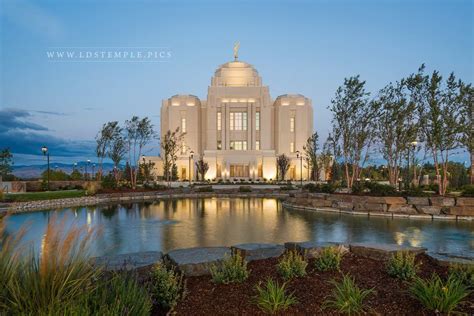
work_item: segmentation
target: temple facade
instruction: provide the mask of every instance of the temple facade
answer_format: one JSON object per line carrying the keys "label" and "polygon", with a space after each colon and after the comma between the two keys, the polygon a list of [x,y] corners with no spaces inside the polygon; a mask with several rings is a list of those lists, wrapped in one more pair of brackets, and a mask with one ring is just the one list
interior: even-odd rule
{"label": "temple facade", "polygon": [[[238,59],[236,54],[233,61],[223,64],[216,70],[209,86],[206,100],[202,100],[193,95],[175,95],[162,101],[161,112],[161,135],[165,135],[168,130],[174,131],[178,128],[184,135],[177,160],[178,176],[180,180],[196,178],[195,161],[202,158],[210,165],[205,177],[210,180],[229,179],[274,180],[277,175],[276,159],[278,155],[284,154],[291,158],[291,164],[285,178],[298,180],[302,177],[305,181],[310,176],[304,159],[302,163],[298,157],[298,152],[303,152],[303,147],[313,132],[313,112],[311,99],[299,94],[285,94],[272,99],[268,86],[264,85],[256,69],[251,65]],[[145,160],[155,161],[155,173],[158,177],[163,175],[162,157],[144,157]]]}

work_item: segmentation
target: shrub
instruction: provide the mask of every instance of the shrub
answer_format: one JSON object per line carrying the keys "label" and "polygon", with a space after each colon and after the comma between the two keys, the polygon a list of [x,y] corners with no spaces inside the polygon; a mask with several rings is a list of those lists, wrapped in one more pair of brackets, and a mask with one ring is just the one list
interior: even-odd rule
{"label": "shrub", "polygon": [[398,278],[404,280],[408,280],[412,278],[417,274],[418,266],[415,262],[415,255],[408,252],[404,252],[400,251],[393,255],[391,257],[388,262],[387,267],[387,271],[390,276]]}
{"label": "shrub", "polygon": [[336,247],[324,247],[317,256],[315,262],[316,269],[320,271],[339,270],[341,259],[342,261],[342,252]]}
{"label": "shrub", "polygon": [[117,187],[117,183],[114,176],[112,174],[108,174],[108,175],[102,177],[101,182],[101,184],[102,188],[107,189],[116,189]]}
{"label": "shrub", "polygon": [[325,308],[332,308],[337,309],[338,313],[349,314],[362,314],[365,310],[364,305],[364,301],[368,295],[374,292],[374,289],[363,290],[358,287],[355,283],[353,278],[348,275],[344,275],[342,281],[340,282],[333,280],[331,282],[335,287],[331,295],[331,298],[326,301],[323,306]]}
{"label": "shrub", "polygon": [[240,186],[239,188],[239,192],[246,193],[252,192],[252,188],[248,186]]}
{"label": "shrub", "polygon": [[168,269],[162,262],[158,262],[153,267],[151,271],[151,278],[150,291],[152,299],[159,305],[165,308],[173,309],[176,305],[179,299],[183,297],[185,292],[185,286],[182,274],[177,272],[173,269]]}
{"label": "shrub", "polygon": [[85,187],[86,195],[91,196],[96,194],[100,188],[100,186],[97,182],[91,181],[93,182],[87,182],[85,185]]}
{"label": "shrub", "polygon": [[411,188],[402,192],[403,197],[404,196],[419,197],[426,197],[431,195],[431,193],[427,192],[424,191],[423,188],[419,187],[411,187]]}
{"label": "shrub", "polygon": [[256,286],[257,295],[255,299],[257,306],[265,312],[273,314],[277,312],[286,310],[292,305],[296,304],[297,302],[296,298],[294,297],[293,293],[287,294],[286,291],[286,282],[281,285],[270,278],[262,288],[261,283]]}
{"label": "shrub", "polygon": [[4,193],[3,189],[1,187],[0,190],[0,201],[3,201],[5,196]]}
{"label": "shrub", "polygon": [[352,194],[356,194],[357,195],[365,193],[367,190],[365,183],[361,182],[354,182],[351,189]]}
{"label": "shrub", "polygon": [[280,190],[286,191],[295,190],[295,186],[294,188],[293,185],[284,185],[286,186],[282,186],[281,185]]}
{"label": "shrub", "polygon": [[232,283],[240,283],[247,279],[249,275],[249,272],[247,268],[247,263],[240,254],[236,253],[231,256],[226,256],[220,264],[211,266],[210,270],[212,278],[215,283],[221,283],[225,284]]}
{"label": "shrub", "polygon": [[278,272],[282,275],[284,279],[291,279],[297,277],[301,277],[306,275],[306,268],[308,264],[304,258],[300,254],[295,251],[289,251],[281,258],[278,264]]}
{"label": "shrub", "polygon": [[337,186],[333,184],[327,183],[319,184],[309,183],[303,186],[303,188],[313,193],[328,193],[332,194],[333,193],[337,190]]}
{"label": "shrub", "polygon": [[463,186],[461,196],[466,197],[474,197],[474,185],[465,185],[467,186]]}
{"label": "shrub", "polygon": [[121,275],[115,274],[109,280],[100,281],[95,289],[90,292],[84,294],[83,301],[64,312],[68,315],[128,315],[132,316],[139,315],[149,315],[152,308],[152,302],[145,288],[140,286],[133,275]]}
{"label": "shrub", "polygon": [[197,190],[197,192],[214,192],[214,188],[213,190],[212,186],[201,186],[203,187],[199,187],[195,190]]}
{"label": "shrub", "polygon": [[470,264],[471,265],[461,264],[452,264],[449,269],[451,275],[462,282],[462,283],[471,288],[474,288],[474,265]]}
{"label": "shrub", "polygon": [[366,182],[365,185],[368,189],[371,195],[380,196],[393,196],[398,194],[396,188],[390,185],[380,184],[376,182]]}
{"label": "shrub", "polygon": [[428,309],[441,313],[449,313],[454,310],[463,299],[467,297],[470,293],[467,288],[462,282],[452,275],[449,276],[446,282],[443,282],[437,274],[433,274],[431,279],[425,281],[419,277],[415,278],[410,288],[410,294]]}

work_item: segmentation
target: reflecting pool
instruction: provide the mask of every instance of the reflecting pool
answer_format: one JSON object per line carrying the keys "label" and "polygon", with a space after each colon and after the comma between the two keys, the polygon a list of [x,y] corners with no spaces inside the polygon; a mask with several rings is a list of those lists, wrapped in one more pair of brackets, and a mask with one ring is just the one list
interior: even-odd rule
{"label": "reflecting pool", "polygon": [[426,247],[431,252],[474,259],[474,223],[470,222],[415,220],[357,216],[284,209],[278,200],[261,198],[210,198],[208,199],[187,199],[88,207],[68,208],[57,211],[44,211],[11,215],[7,223],[7,233],[14,234],[26,224],[29,228],[24,240],[31,242],[35,249],[41,251],[47,223],[56,216],[58,221],[63,220],[66,228],[72,225],[84,225],[89,229],[100,229],[100,234],[94,239],[91,251],[93,256],[160,250],[165,252],[172,249],[202,246],[217,246],[251,242],[267,242],[282,243],[288,241],[301,241],[374,242]]}

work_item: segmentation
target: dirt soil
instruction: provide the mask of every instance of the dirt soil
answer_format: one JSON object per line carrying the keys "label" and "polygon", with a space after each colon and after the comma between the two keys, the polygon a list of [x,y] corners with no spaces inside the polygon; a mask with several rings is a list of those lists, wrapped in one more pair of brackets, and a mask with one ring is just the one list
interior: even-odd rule
{"label": "dirt soil", "polygon": [[[322,308],[323,302],[327,299],[333,288],[329,282],[333,279],[340,280],[343,274],[348,273],[355,278],[357,285],[362,289],[374,288],[376,292],[367,298],[366,303],[368,314],[385,315],[437,315],[425,309],[408,293],[408,283],[391,277],[387,274],[384,262],[362,257],[350,253],[344,256],[341,265],[341,272],[319,272],[314,269],[314,262],[310,260],[307,270],[307,276],[289,281],[286,289],[297,297],[298,303],[281,314],[289,315],[337,315],[336,311]],[[177,315],[264,315],[254,302],[256,284],[269,278],[284,282],[277,272],[276,266],[278,259],[274,258],[251,262],[248,266],[251,271],[249,279],[240,284],[220,285],[213,283],[210,276],[192,277],[186,278],[187,293],[184,299],[180,301],[175,311]],[[433,272],[443,277],[447,276],[447,268],[440,266],[431,258],[425,255],[419,255],[416,260],[421,264],[419,275],[424,278],[429,278]],[[474,315],[474,293],[457,309],[469,315]],[[156,308],[153,315],[162,315],[166,312]]]}

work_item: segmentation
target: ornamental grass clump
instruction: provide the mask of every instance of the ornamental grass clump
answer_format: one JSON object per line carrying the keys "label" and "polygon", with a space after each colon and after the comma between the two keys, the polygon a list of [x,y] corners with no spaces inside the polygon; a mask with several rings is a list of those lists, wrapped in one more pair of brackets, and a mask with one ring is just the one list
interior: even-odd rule
{"label": "ornamental grass clump", "polygon": [[257,295],[255,298],[255,302],[262,311],[272,314],[282,311],[286,310],[292,305],[296,304],[297,302],[296,298],[294,297],[293,293],[287,294],[286,291],[286,283],[280,284],[272,279],[268,279],[266,283],[262,286],[260,282],[256,287]]}
{"label": "ornamental grass clump", "polygon": [[412,283],[409,290],[412,296],[428,309],[436,312],[437,313],[451,313],[470,293],[467,286],[464,284],[451,273],[445,283],[437,274],[433,274],[431,278],[427,280],[424,280],[418,277],[415,278]]}
{"label": "ornamental grass clump", "polygon": [[334,286],[334,290],[333,290],[329,299],[324,302],[323,308],[329,308],[336,309],[340,313],[351,315],[364,313],[366,309],[364,305],[364,301],[370,294],[374,293],[374,289],[370,289],[364,290],[360,289],[355,283],[354,279],[348,275],[344,275],[342,281],[338,282],[334,280],[330,281]]}
{"label": "ornamental grass clump", "polygon": [[6,283],[5,288],[8,304],[7,311],[13,314],[29,314],[34,313],[39,315],[64,314],[66,310],[71,310],[82,298],[85,293],[93,291],[95,287],[94,280],[98,279],[101,273],[100,269],[93,268],[87,258],[90,241],[96,233],[77,227],[70,227],[65,231],[65,219],[58,223],[54,217],[48,224],[42,243],[41,253],[38,255],[21,247],[14,249],[10,256],[17,268],[14,272],[14,279]]}
{"label": "ornamental grass clump", "polygon": [[88,258],[91,240],[96,236],[96,231],[74,226],[65,228],[66,218],[59,222],[53,217],[49,222],[42,241],[41,251],[39,255],[32,251],[22,243],[21,237],[27,229],[23,229],[14,238],[5,234],[5,217],[0,222],[0,292],[0,310],[8,315],[147,315],[151,309],[151,304],[145,291],[132,281],[106,277],[101,269],[92,265]]}
{"label": "ornamental grass clump", "polygon": [[127,275],[115,274],[107,280],[102,280],[93,291],[84,295],[81,301],[70,309],[65,311],[65,315],[100,315],[143,316],[150,315],[151,310],[153,305],[146,289],[138,284],[134,274]]}
{"label": "ornamental grass clump", "polygon": [[411,279],[416,276],[419,267],[415,262],[415,254],[410,254],[412,253],[400,251],[392,255],[389,260],[387,264],[387,271],[390,276],[403,280],[407,280]]}
{"label": "ornamental grass clump", "polygon": [[306,275],[306,268],[308,264],[304,257],[297,252],[293,250],[286,253],[284,255],[280,260],[277,266],[279,272],[283,278],[287,280],[298,277],[302,277]]}
{"label": "ornamental grass clump", "polygon": [[174,268],[167,268],[164,263],[158,262],[153,267],[151,273],[151,281],[150,290],[152,298],[156,303],[164,308],[173,309],[181,298],[184,297],[185,291],[185,285],[183,275],[175,270]]}
{"label": "ornamental grass clump", "polygon": [[210,269],[211,275],[214,282],[219,284],[240,283],[246,280],[249,275],[249,271],[247,267],[247,262],[239,253],[235,253],[230,256],[226,255],[222,262],[211,266]]}
{"label": "ornamental grass clump", "polygon": [[333,246],[331,247],[326,247],[321,250],[317,256],[315,262],[315,266],[318,271],[339,270],[343,254],[338,247]]}
{"label": "ornamental grass clump", "polygon": [[449,271],[453,276],[455,278],[459,280],[464,284],[470,288],[474,288],[474,265],[472,264],[468,265],[464,264],[452,264],[449,269]]}

